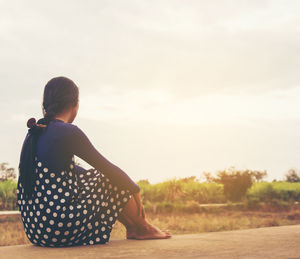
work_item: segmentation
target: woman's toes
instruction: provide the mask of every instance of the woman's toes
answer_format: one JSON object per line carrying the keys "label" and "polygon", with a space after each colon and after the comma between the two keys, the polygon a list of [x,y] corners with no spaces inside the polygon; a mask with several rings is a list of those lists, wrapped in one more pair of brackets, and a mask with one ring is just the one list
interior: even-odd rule
{"label": "woman's toes", "polygon": [[171,233],[167,230],[163,230],[161,231],[165,233],[169,236],[171,236]]}

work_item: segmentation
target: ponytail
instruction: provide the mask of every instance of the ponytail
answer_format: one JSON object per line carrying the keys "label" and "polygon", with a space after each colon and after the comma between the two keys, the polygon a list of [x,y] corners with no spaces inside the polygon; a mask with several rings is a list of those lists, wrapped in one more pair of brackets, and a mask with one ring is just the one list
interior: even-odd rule
{"label": "ponytail", "polygon": [[27,122],[27,127],[29,128],[28,133],[23,144],[20,159],[19,168],[20,178],[20,182],[24,190],[25,197],[28,198],[32,196],[34,183],[34,172],[35,164],[36,148],[36,144],[38,136],[44,131],[47,126],[48,125],[42,124],[43,119],[40,119],[37,124],[35,118],[30,118]]}
{"label": "ponytail", "polygon": [[[48,106],[46,106],[44,113],[44,115],[43,122],[48,125],[49,124],[51,120],[53,120],[55,116],[58,112],[57,113],[58,108],[57,110],[58,106],[57,103],[53,103]],[[43,106],[45,107],[45,105]]]}

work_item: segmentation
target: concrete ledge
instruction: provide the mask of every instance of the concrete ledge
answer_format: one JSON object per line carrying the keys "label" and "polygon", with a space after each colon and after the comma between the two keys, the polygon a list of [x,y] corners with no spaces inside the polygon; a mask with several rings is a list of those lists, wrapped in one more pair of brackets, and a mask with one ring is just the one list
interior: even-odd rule
{"label": "concrete ledge", "polygon": [[0,247],[0,258],[20,258],[24,259],[29,258],[107,258],[300,258],[300,225],[288,226],[263,228],[233,231],[215,232],[199,234],[179,235],[174,235],[171,239],[163,240],[146,240],[142,241],[136,240],[111,240],[108,244],[102,245],[95,245],[65,248],[46,248],[30,245],[12,246]]}
{"label": "concrete ledge", "polygon": [[0,217],[3,216],[9,216],[20,215],[20,212],[18,211],[0,211]]}

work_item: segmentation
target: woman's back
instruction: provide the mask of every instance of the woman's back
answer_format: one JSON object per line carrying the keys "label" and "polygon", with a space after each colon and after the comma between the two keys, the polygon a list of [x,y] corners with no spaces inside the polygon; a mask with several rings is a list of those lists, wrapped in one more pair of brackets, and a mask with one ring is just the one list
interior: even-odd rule
{"label": "woman's back", "polygon": [[69,123],[66,123],[57,119],[50,122],[46,129],[39,137],[37,141],[37,158],[41,161],[43,161],[43,164],[49,168],[53,169],[55,171],[60,171],[64,170],[67,166],[71,164],[72,159],[73,155],[72,152],[72,148],[70,147],[74,125]]}

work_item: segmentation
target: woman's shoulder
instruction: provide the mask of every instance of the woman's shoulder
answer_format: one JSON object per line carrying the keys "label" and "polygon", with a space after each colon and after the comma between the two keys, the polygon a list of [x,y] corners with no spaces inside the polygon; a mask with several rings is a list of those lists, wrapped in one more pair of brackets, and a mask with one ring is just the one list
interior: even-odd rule
{"label": "woman's shoulder", "polygon": [[78,126],[74,124],[61,121],[51,121],[48,125],[45,133],[47,134],[45,135],[53,135],[57,137],[59,136],[64,137],[69,137],[73,135],[76,135],[76,133],[78,130]]}
{"label": "woman's shoulder", "polygon": [[83,135],[85,135],[84,131],[78,126],[76,124],[64,122],[62,121],[53,121],[47,126],[52,130],[58,132],[59,132],[62,134],[70,137],[71,136],[77,137]]}

